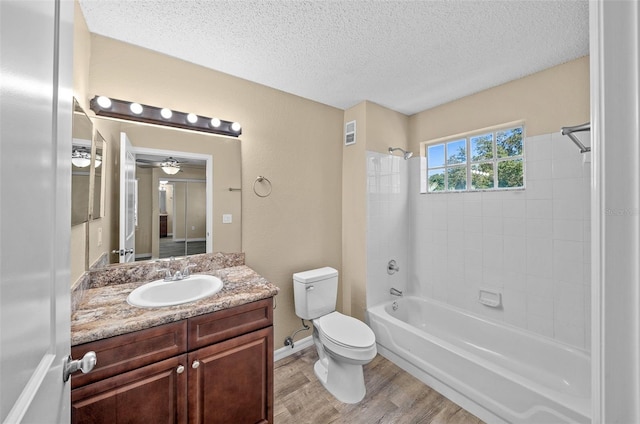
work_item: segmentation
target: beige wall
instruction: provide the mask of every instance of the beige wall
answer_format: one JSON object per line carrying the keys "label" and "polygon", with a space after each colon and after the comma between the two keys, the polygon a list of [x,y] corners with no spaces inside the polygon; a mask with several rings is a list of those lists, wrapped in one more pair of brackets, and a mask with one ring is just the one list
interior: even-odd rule
{"label": "beige wall", "polygon": [[73,63],[74,69],[73,92],[74,96],[78,101],[80,105],[85,111],[89,111],[89,101],[86,95],[88,89],[89,79],[89,66],[91,57],[90,34],[85,20],[78,2],[74,0],[74,40]]}
{"label": "beige wall", "polygon": [[340,278],[340,289],[342,309],[343,313],[363,319],[364,311],[356,293],[361,291],[365,284],[366,268],[366,222],[364,218],[366,214],[366,170],[367,102],[363,102],[345,111],[343,127],[350,121],[356,121],[356,143],[349,145],[343,144],[342,161],[342,272]]}
{"label": "beige wall", "polygon": [[75,284],[80,276],[85,272],[85,253],[86,223],[82,224],[76,225],[71,227],[71,245],[70,249],[71,261],[71,287]]}
{"label": "beige wall", "polygon": [[[401,113],[389,109],[372,102],[366,102],[367,107],[366,146],[366,150],[382,153],[388,153],[388,147],[400,147],[406,150],[409,148],[408,138],[409,130],[409,117]],[[417,154],[416,150],[413,154]]]}
{"label": "beige wall", "polygon": [[342,220],[342,243],[343,261],[342,284],[341,288],[343,312],[362,320],[365,320],[366,298],[367,241],[367,194],[366,151],[373,151],[387,153],[389,147],[398,147],[407,148],[408,138],[409,118],[405,115],[391,110],[369,101],[365,101],[344,112],[344,124],[356,120],[356,144],[343,147],[343,168],[342,197],[343,201]]}
{"label": "beige wall", "polygon": [[[137,47],[91,34],[91,68],[87,97],[98,94],[210,116],[239,121],[243,126],[243,134],[240,138],[242,154],[242,193],[231,192],[242,197],[242,250],[246,253],[246,264],[281,288],[275,312],[275,348],[282,346],[283,339],[301,326],[293,311],[292,273],[323,266],[331,266],[341,270],[341,191],[342,173],[341,148],[343,111]],[[266,176],[272,183],[272,194],[264,199],[256,196],[251,188],[258,175]],[[174,141],[172,145],[159,148],[187,151]]]}
{"label": "beige wall", "polygon": [[580,124],[589,121],[590,112],[589,93],[589,57],[584,57],[502,85],[457,100],[413,115],[410,120],[409,146],[415,153],[419,152],[420,143],[429,140],[470,131],[513,121],[525,119],[527,137],[559,131],[561,127]]}

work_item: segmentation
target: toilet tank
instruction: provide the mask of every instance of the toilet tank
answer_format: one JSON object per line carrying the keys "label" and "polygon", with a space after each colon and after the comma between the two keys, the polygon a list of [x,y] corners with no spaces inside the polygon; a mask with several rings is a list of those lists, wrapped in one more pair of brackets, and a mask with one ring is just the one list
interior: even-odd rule
{"label": "toilet tank", "polygon": [[298,317],[309,320],[314,319],[335,311],[337,298],[338,280],[338,271],[330,267],[325,267],[293,274],[295,310]]}

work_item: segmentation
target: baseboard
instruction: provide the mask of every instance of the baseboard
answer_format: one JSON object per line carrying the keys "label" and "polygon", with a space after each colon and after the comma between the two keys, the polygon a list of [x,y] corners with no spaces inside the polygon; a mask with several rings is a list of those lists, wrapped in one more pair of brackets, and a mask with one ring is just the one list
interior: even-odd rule
{"label": "baseboard", "polygon": [[308,336],[300,340],[294,342],[294,347],[292,348],[289,346],[285,346],[274,351],[274,362],[287,357],[295,353],[308,347],[313,345],[313,341],[312,336]]}

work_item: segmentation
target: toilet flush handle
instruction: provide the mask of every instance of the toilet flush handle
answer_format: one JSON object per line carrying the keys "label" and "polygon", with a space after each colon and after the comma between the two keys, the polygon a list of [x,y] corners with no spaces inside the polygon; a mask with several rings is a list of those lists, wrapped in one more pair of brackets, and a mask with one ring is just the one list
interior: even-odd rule
{"label": "toilet flush handle", "polygon": [[306,291],[310,291],[314,290],[314,286],[312,285],[310,285],[306,287]]}

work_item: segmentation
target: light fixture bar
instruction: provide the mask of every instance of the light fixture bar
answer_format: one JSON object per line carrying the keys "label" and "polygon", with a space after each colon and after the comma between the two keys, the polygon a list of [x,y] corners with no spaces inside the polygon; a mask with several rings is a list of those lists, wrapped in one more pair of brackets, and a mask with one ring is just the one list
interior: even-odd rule
{"label": "light fixture bar", "polygon": [[[138,103],[109,98],[102,96],[95,96],[90,102],[90,107],[98,116],[102,116],[134,121],[178,128],[234,137],[238,137],[242,132],[241,126],[236,122],[220,120],[216,118],[206,117],[188,113],[171,110],[170,115],[167,111],[168,109],[141,104],[142,110],[140,113],[134,113],[131,107],[132,103],[138,105]],[[212,123],[219,124],[215,127]]]}

